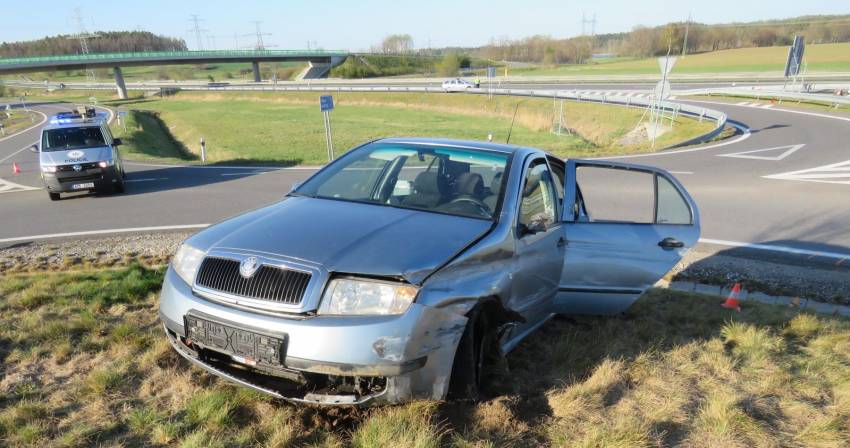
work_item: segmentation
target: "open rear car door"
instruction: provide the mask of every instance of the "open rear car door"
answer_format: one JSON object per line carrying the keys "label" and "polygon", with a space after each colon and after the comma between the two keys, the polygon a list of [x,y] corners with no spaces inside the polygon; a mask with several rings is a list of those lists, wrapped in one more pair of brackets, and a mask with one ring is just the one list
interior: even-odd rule
{"label": "open rear car door", "polygon": [[608,315],[625,311],[647,289],[668,272],[697,241],[700,234],[698,207],[683,187],[672,175],[661,169],[645,166],[602,161],[568,160],[566,166],[562,226],[567,244],[558,291],[553,303],[554,312],[564,314],[591,314]]}

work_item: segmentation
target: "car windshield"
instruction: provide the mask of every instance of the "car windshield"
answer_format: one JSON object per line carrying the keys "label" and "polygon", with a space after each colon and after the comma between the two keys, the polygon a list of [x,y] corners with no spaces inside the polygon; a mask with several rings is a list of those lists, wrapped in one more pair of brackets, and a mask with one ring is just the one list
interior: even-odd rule
{"label": "car windshield", "polygon": [[491,220],[498,205],[509,154],[500,152],[444,146],[433,146],[410,144],[373,143],[352,151],[339,160],[318,173],[294,191],[291,195],[341,200],[421,210]]}
{"label": "car windshield", "polygon": [[99,126],[91,126],[87,127],[74,127],[50,129],[45,131],[43,135],[41,150],[46,152],[57,151],[105,146],[106,144],[103,135]]}

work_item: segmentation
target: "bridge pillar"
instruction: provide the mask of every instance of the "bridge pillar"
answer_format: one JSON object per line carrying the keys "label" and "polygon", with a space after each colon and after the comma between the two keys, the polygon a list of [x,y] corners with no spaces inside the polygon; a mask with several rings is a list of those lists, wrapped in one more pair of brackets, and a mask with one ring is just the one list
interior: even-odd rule
{"label": "bridge pillar", "polygon": [[114,76],[116,84],[117,92],[120,99],[127,99],[128,95],[127,94],[127,90],[121,69],[121,68],[117,66],[113,68]]}
{"label": "bridge pillar", "polygon": [[259,64],[259,62],[252,62],[252,65],[254,82],[261,82],[261,74]]}

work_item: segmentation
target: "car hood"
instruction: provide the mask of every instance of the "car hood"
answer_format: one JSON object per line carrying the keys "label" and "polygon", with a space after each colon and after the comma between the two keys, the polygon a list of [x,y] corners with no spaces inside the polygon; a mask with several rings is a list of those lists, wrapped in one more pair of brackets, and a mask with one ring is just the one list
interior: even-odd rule
{"label": "car hood", "polygon": [[334,200],[299,197],[290,197],[278,203],[232,219],[212,227],[197,235],[210,243],[206,249],[227,249],[261,251],[318,263],[332,272],[381,276],[400,276],[415,284],[421,283],[431,273],[490,229],[490,221],[391,207]]}
{"label": "car hood", "polygon": [[111,159],[111,149],[107,146],[101,147],[78,149],[63,151],[46,151],[40,153],[40,158],[42,164],[49,165],[62,165],[80,163],[88,163]]}

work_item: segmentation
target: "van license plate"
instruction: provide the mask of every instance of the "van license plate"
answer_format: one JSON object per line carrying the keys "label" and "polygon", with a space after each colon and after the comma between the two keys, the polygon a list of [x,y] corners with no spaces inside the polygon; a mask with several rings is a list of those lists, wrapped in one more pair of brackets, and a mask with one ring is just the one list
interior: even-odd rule
{"label": "van license plate", "polygon": [[72,189],[76,190],[83,189],[87,189],[94,188],[94,183],[92,182],[88,182],[90,183],[74,184],[72,185]]}
{"label": "van license plate", "polygon": [[283,365],[283,355],[285,348],[283,339],[246,330],[190,315],[185,316],[188,329],[188,337],[203,347],[229,355],[238,362],[250,365],[262,364],[279,367]]}

